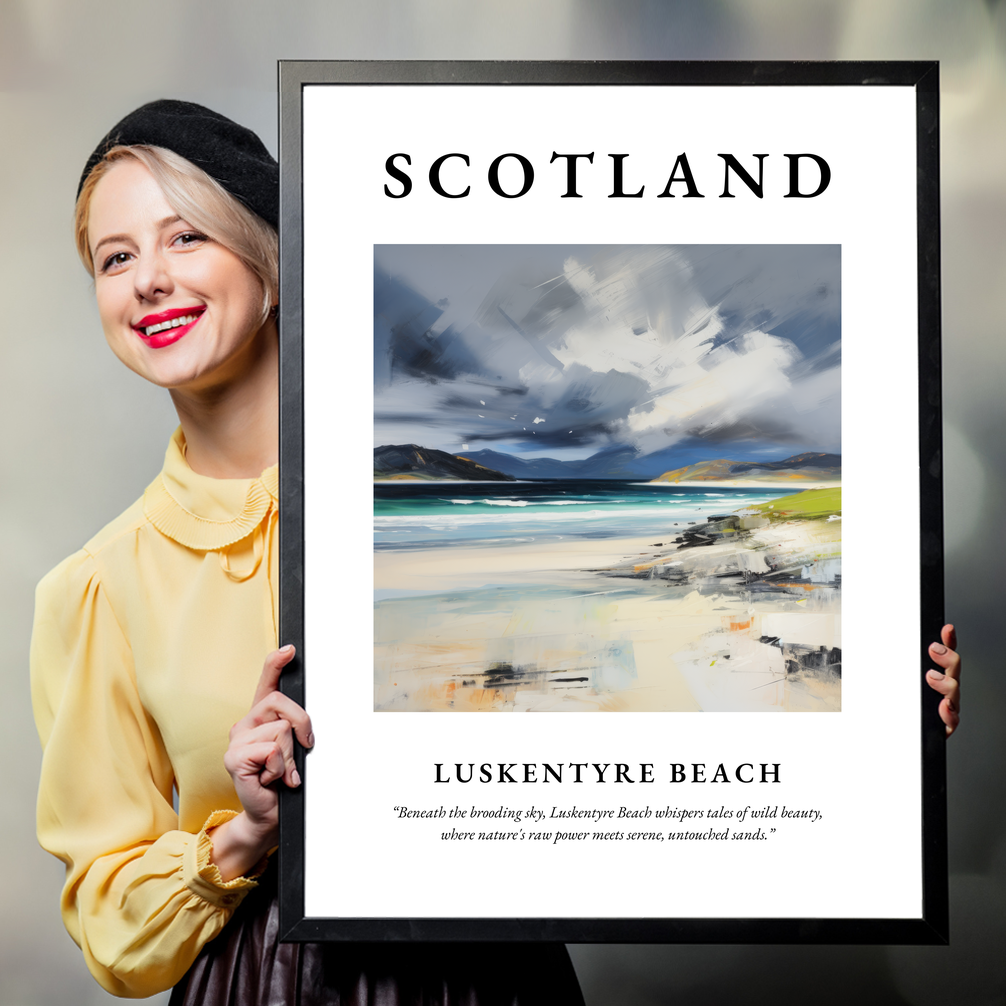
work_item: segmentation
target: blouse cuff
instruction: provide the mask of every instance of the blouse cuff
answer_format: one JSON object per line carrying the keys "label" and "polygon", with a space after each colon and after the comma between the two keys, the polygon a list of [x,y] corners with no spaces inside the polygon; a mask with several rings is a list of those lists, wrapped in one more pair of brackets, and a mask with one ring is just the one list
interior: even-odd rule
{"label": "blouse cuff", "polygon": [[200,897],[218,907],[225,909],[234,909],[244,898],[248,891],[258,886],[256,880],[264,871],[269,863],[266,855],[247,875],[224,881],[218,867],[211,860],[213,846],[208,831],[236,817],[239,812],[232,810],[221,810],[212,812],[193,842],[186,843],[183,859],[183,878],[188,888]]}

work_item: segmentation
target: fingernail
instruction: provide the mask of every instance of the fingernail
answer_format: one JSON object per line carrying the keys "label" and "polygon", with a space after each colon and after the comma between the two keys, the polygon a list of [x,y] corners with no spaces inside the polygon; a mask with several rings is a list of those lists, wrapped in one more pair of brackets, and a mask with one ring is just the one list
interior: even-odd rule
{"label": "fingernail", "polygon": [[310,732],[307,737],[306,742],[306,747],[313,747],[315,743],[315,738],[313,732]]}
{"label": "fingernail", "polygon": [[285,655],[292,652],[294,648],[292,644],[287,644],[281,648],[279,652]]}
{"label": "fingernail", "polygon": [[948,652],[946,647],[940,643],[933,643],[930,647],[931,651],[938,654],[944,654]]}
{"label": "fingernail", "polygon": [[944,674],[934,669],[930,669],[928,672],[928,675],[935,680],[942,680],[945,676]]}
{"label": "fingernail", "polygon": [[292,771],[291,778],[294,787],[299,787],[301,784],[301,779],[299,773],[296,768]]}

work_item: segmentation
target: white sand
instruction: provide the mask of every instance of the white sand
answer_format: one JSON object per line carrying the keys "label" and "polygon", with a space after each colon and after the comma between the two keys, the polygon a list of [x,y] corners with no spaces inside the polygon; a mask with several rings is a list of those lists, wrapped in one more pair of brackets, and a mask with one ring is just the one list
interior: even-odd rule
{"label": "white sand", "polygon": [[[380,709],[748,710],[832,710],[840,708],[840,684],[831,676],[786,675],[781,647],[760,641],[766,636],[812,648],[840,646],[840,606],[837,590],[828,584],[840,555],[840,522],[812,521],[773,522],[739,542],[728,539],[708,547],[678,549],[671,538],[569,539],[547,542],[375,552],[375,588],[415,595],[379,603],[375,625],[375,693]],[[786,591],[750,593],[736,579],[717,580],[724,570],[767,571],[766,559],[776,568],[793,569],[793,586]],[[602,571],[653,571],[653,580],[606,575]],[[662,578],[668,571],[693,582],[672,583]]]}

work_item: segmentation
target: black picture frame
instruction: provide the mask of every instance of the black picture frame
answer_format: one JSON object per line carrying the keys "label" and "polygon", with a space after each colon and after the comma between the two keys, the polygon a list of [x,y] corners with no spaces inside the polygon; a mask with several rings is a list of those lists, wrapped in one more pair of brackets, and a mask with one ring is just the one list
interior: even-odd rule
{"label": "black picture frame", "polygon": [[918,659],[922,717],[919,733],[922,788],[922,816],[917,833],[923,851],[922,904],[918,918],[446,918],[312,917],[305,914],[305,808],[312,795],[310,758],[298,749],[297,760],[304,784],[299,790],[282,790],[279,865],[281,933],[286,941],[529,941],[667,943],[939,944],[948,942],[948,904],[944,728],[937,715],[938,696],[924,684],[928,643],[939,638],[944,609],[940,349],[939,68],[935,62],[526,62],[282,61],[279,66],[281,197],[280,221],[281,445],[281,514],[280,641],[295,643],[299,654],[283,675],[282,690],[311,711],[309,673],[311,654],[305,647],[304,565],[312,560],[304,545],[304,430],[302,140],[302,98],[305,86],[398,85],[517,87],[525,85],[613,85],[787,87],[796,86],[913,87],[916,113],[918,292],[918,358],[921,615]]}

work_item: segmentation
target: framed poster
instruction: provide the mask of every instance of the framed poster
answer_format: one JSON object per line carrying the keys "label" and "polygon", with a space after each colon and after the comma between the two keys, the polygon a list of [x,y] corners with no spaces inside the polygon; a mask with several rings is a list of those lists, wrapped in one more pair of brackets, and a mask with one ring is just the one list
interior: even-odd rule
{"label": "framed poster", "polygon": [[284,687],[311,712],[318,746],[300,762],[304,789],[282,794],[281,920],[288,939],[834,942],[943,942],[947,937],[943,727],[923,675],[942,621],[939,353],[938,76],[935,64],[281,63],[282,639],[299,647]]}

